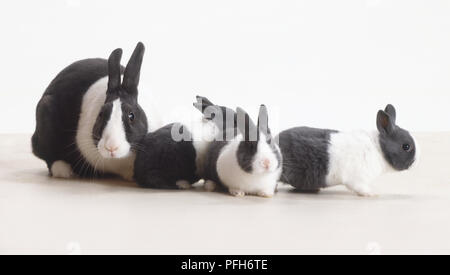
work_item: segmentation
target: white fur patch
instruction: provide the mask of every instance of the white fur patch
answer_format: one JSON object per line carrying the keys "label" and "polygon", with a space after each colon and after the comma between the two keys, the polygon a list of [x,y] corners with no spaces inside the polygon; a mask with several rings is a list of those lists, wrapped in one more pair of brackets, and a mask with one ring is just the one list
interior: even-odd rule
{"label": "white fur patch", "polygon": [[210,180],[209,180],[205,182],[204,187],[206,191],[211,192],[215,191],[217,187],[217,184],[214,182]]}
{"label": "white fur patch", "polygon": [[176,186],[180,188],[181,189],[188,190],[186,189],[191,189],[192,187],[192,186],[188,181],[184,180],[180,180],[176,182]]}
{"label": "white fur patch", "polygon": [[[131,152],[124,158],[105,158],[99,151],[92,138],[93,128],[101,109],[105,102],[107,89],[108,77],[106,77],[99,80],[91,86],[84,96],[83,98],[76,139],[77,145],[85,159],[88,163],[98,171],[103,172],[117,174],[128,180],[132,180],[134,173],[134,166],[135,154]],[[112,129],[120,129],[116,123],[110,127]],[[118,110],[116,109],[115,117],[118,116]],[[119,142],[124,140],[120,139],[124,136],[119,136]],[[84,164],[80,161],[80,167]]]}
{"label": "white fur patch", "polygon": [[61,161],[56,161],[52,164],[51,169],[52,177],[57,178],[62,178],[67,179],[72,177],[73,176],[73,172],[71,166],[67,162],[63,161],[59,160]]}
{"label": "white fur patch", "polygon": [[112,112],[109,120],[103,132],[102,137],[99,142],[97,147],[101,155],[105,158],[125,158],[130,152],[131,147],[127,140],[122,118],[122,104],[119,98],[113,102]]}
{"label": "white fur patch", "polygon": [[[242,192],[245,194],[259,195],[264,194],[264,196],[273,195],[281,174],[281,167],[276,169],[273,171],[268,171],[264,173],[260,173],[257,171],[250,173],[243,171],[238,162],[237,157],[237,152],[240,142],[242,139],[242,135],[238,135],[236,139],[223,148],[217,162],[217,171],[219,177],[225,186],[227,186],[230,191],[234,195],[238,195]],[[270,154],[263,156],[271,158],[269,155],[274,153],[270,150]],[[257,154],[263,155],[263,151],[259,152]]]}
{"label": "white fur patch", "polygon": [[201,117],[198,116],[188,123],[182,124],[192,135],[192,140],[194,148],[196,152],[196,167],[197,169],[196,174],[200,176],[204,176],[204,169],[206,156],[208,148],[210,144],[214,139],[218,133],[218,129],[216,125],[212,122],[208,120],[205,120]]}
{"label": "white fur patch", "polygon": [[261,140],[258,144],[258,148],[255,157],[253,165],[253,173],[262,174],[267,172],[274,173],[278,168],[278,160],[272,149],[269,144],[265,143],[266,137],[264,134],[261,134]]}
{"label": "white fur patch", "polygon": [[384,172],[392,169],[383,156],[380,146],[377,132],[370,133],[362,131],[355,131],[353,132],[344,132],[334,133],[330,135],[329,158],[329,172],[326,178],[326,182],[328,186],[344,184],[346,187],[360,195],[367,196],[372,195],[371,188],[371,183]]}
{"label": "white fur patch", "polygon": [[243,197],[247,194],[245,192],[239,189],[229,189],[229,193],[233,196],[238,197]]}

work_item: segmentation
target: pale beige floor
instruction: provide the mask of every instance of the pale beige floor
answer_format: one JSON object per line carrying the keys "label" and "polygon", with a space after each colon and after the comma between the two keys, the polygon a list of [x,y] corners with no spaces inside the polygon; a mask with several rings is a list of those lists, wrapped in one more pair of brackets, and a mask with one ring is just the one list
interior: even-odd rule
{"label": "pale beige floor", "polygon": [[382,254],[399,253],[450,253],[450,133],[442,134],[418,134],[422,148],[422,161],[417,170],[404,173],[387,175],[379,179],[378,186],[380,196],[376,198],[359,198],[340,187],[326,190],[317,195],[294,194],[284,187],[273,199],[251,197],[235,198],[223,194],[207,193],[200,190],[186,191],[155,191],[136,188],[134,184],[115,180],[57,180],[49,178],[44,163],[31,156],[28,135],[0,135],[0,254],[11,253],[51,253],[61,254],[78,253],[89,254],[103,253],[234,254],[279,254],[332,253]]}

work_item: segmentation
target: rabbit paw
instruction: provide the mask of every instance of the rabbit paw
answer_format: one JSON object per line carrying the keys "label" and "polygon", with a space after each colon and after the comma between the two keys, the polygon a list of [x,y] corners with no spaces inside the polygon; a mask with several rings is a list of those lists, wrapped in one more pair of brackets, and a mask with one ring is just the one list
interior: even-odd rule
{"label": "rabbit paw", "polygon": [[363,197],[378,197],[378,194],[375,193],[371,191],[367,192],[355,192],[358,196]]}
{"label": "rabbit paw", "polygon": [[272,198],[274,195],[274,191],[270,192],[269,190],[269,192],[265,191],[260,191],[262,192],[258,192],[256,195],[260,197],[268,198]]}
{"label": "rabbit paw", "polygon": [[56,178],[60,178],[67,179],[72,178],[73,174],[72,168],[71,167],[67,162],[63,161],[59,160],[61,161],[56,161],[52,164],[51,169],[51,171],[52,177]]}
{"label": "rabbit paw", "polygon": [[359,196],[364,197],[375,197],[377,196],[368,185],[355,185],[351,186],[348,186],[346,187],[355,193]]}
{"label": "rabbit paw", "polygon": [[131,181],[130,182],[135,180],[134,177],[134,172],[133,170],[129,170],[131,171],[124,174],[122,174],[122,178],[127,181]]}
{"label": "rabbit paw", "polygon": [[176,182],[176,186],[180,189],[187,190],[187,189],[191,189],[192,187],[192,186],[188,181],[184,180],[180,180]]}
{"label": "rabbit paw", "polygon": [[211,192],[215,191],[217,187],[216,183],[210,180],[207,180],[204,185],[205,190],[209,192]]}
{"label": "rabbit paw", "polygon": [[232,196],[239,197],[243,197],[245,196],[245,192],[241,190],[234,189],[230,189],[229,192]]}

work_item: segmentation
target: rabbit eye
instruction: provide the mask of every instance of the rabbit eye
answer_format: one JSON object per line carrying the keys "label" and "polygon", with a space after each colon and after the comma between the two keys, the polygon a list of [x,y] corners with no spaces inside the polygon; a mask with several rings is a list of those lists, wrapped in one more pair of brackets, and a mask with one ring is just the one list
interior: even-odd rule
{"label": "rabbit eye", "polygon": [[408,144],[403,144],[402,148],[403,148],[404,151],[409,152],[410,152],[411,148],[412,147]]}
{"label": "rabbit eye", "polygon": [[132,123],[134,121],[135,117],[134,113],[132,112],[130,112],[128,116],[129,119]]}

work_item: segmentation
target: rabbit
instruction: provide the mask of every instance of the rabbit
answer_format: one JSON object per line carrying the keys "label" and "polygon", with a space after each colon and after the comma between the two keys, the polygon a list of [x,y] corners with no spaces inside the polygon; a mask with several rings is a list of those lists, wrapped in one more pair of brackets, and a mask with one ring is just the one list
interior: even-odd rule
{"label": "rabbit", "polygon": [[[242,108],[237,108],[236,113],[231,113],[236,119],[237,128],[220,125],[219,129],[228,133],[228,135],[219,134],[219,137],[226,136],[231,137],[231,140],[217,140],[210,143],[206,157],[204,173],[205,187],[207,191],[213,191],[218,188],[227,189],[231,195],[236,196],[255,195],[265,197],[273,197],[282,171],[282,159],[280,150],[277,145],[273,140],[268,124],[268,115],[267,108],[261,104],[258,121],[258,127],[254,124],[247,113]],[[220,119],[215,123],[221,123]]]}
{"label": "rabbit", "polygon": [[192,134],[185,125],[178,123],[174,123],[163,127],[160,129],[146,135],[140,143],[136,156],[134,171],[136,181],[139,186],[144,188],[165,189],[189,189],[195,183],[200,180],[197,171],[196,162],[197,164],[197,153],[194,144]]}
{"label": "rabbit", "polygon": [[37,106],[36,115],[36,129],[31,141],[34,155],[46,162],[50,175],[56,178],[87,177],[95,177],[113,174],[118,175],[127,180],[133,180],[135,152],[135,146],[149,130],[147,118],[145,113],[138,103],[138,87],[141,67],[145,50],[143,43],[138,43],[126,67],[121,66],[122,49],[117,49],[112,52],[108,60],[102,59],[87,59],[76,62],[69,66],[59,73],[46,90]]}
{"label": "rabbit", "polygon": [[197,96],[197,102],[193,105],[203,112],[207,107],[211,107],[214,112],[204,116],[200,121],[194,120],[193,125],[187,125],[179,122],[170,124],[152,133],[147,134],[139,144],[135,161],[134,172],[137,183],[140,187],[158,189],[190,189],[194,183],[198,182],[202,178],[206,151],[210,142],[212,141],[219,131],[212,119],[216,116],[221,117],[222,111],[227,108],[215,105],[205,97]]}
{"label": "rabbit", "polygon": [[344,185],[359,196],[374,196],[375,194],[372,189],[372,182],[384,172],[407,170],[417,162],[418,156],[418,149],[417,144],[409,132],[396,125],[396,109],[390,103],[385,109],[378,112],[376,122],[378,131],[370,132],[363,131],[341,132],[334,130],[299,127],[284,131],[279,134],[279,144],[284,160],[281,182],[291,185],[301,192],[310,192],[315,193],[326,187],[338,185]]}

